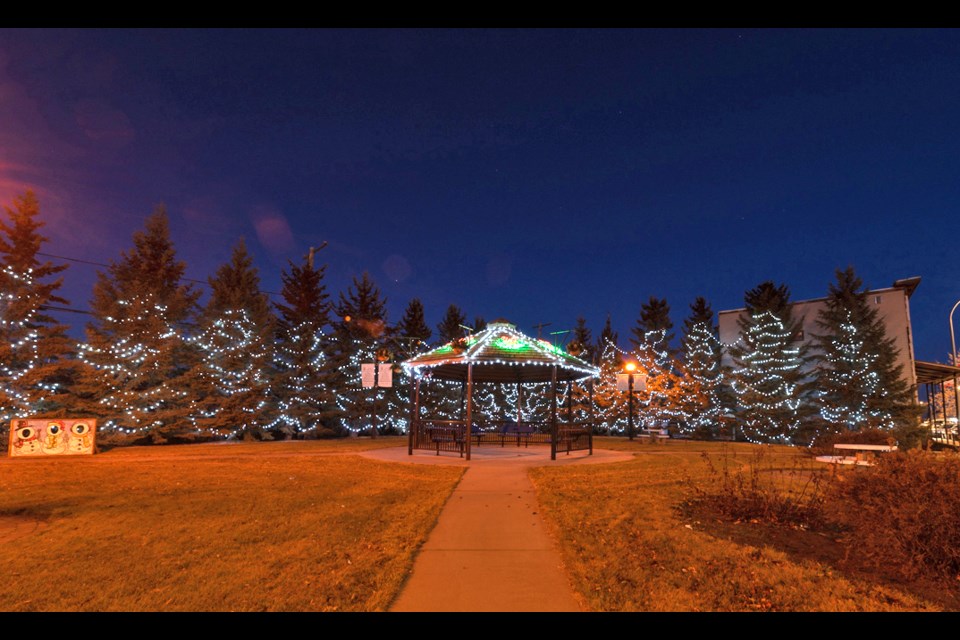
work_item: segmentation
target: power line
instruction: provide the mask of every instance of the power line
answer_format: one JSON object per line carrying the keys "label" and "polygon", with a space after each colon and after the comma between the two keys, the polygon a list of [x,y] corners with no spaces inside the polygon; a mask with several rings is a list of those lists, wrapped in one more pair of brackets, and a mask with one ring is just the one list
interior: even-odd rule
{"label": "power line", "polygon": [[43,310],[47,310],[60,311],[81,314],[90,315],[94,315],[90,311],[78,309],[73,309],[65,307],[54,306],[50,305],[40,305],[39,309]]}

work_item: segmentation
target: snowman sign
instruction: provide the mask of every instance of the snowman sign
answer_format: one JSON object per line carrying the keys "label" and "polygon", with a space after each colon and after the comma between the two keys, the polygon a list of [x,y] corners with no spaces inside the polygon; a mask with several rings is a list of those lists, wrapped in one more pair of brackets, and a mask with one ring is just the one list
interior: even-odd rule
{"label": "snowman sign", "polygon": [[47,419],[11,419],[11,431],[9,441],[9,456],[81,455],[94,453],[96,426],[96,419],[72,419],[51,418]]}

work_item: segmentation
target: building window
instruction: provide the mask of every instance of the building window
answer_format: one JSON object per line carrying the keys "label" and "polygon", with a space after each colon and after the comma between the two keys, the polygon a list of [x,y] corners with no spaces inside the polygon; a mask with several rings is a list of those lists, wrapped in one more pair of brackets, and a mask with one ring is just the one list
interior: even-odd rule
{"label": "building window", "polygon": [[794,342],[802,342],[804,339],[804,331],[802,330],[798,330],[793,336],[791,341]]}
{"label": "building window", "polygon": [[880,295],[876,295],[874,299],[875,299],[875,304],[880,304],[881,302],[882,297]]}

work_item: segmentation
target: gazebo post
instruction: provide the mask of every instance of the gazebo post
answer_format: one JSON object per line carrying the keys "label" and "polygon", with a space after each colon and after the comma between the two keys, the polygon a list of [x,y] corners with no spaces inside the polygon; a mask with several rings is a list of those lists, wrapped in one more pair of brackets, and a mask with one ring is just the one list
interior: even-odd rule
{"label": "gazebo post", "polygon": [[552,365],[551,382],[551,460],[556,460],[557,442],[558,436],[557,413],[557,367]]}
{"label": "gazebo post", "polygon": [[419,429],[419,401],[420,379],[414,376],[413,380],[414,384],[414,391],[412,401],[410,424],[408,432],[408,455],[412,456],[414,445],[414,431]]}
{"label": "gazebo post", "polygon": [[468,462],[471,458],[471,454],[472,400],[472,363],[468,363],[467,369],[466,388],[465,386],[466,396],[466,419],[464,436],[466,440],[466,459]]}
{"label": "gazebo post", "polygon": [[522,388],[521,383],[518,379],[517,386],[517,397],[516,416],[516,420],[519,426],[523,422],[522,413]]}
{"label": "gazebo post", "polygon": [[593,444],[592,439],[595,426],[595,409],[593,396],[594,388],[594,380],[592,377],[588,379],[588,389],[590,413],[588,428],[589,455],[593,455]]}
{"label": "gazebo post", "polygon": [[567,387],[566,419],[568,423],[573,423],[572,404],[572,382],[568,380]]}
{"label": "gazebo post", "polygon": [[944,430],[946,427],[946,405],[945,384],[945,380],[940,380],[940,392],[942,403],[943,422]]}

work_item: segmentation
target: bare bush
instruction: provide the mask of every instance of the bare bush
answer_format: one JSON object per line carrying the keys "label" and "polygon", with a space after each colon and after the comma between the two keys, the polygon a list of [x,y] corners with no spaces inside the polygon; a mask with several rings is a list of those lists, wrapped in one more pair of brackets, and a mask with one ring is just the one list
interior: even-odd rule
{"label": "bare bush", "polygon": [[825,516],[848,529],[848,555],[855,554],[870,565],[894,570],[906,578],[930,575],[960,579],[960,489],[960,456],[920,451],[886,454],[878,458],[874,467],[838,474],[828,487],[823,505]]}
{"label": "bare bush", "polygon": [[821,505],[823,501],[822,472],[811,470],[802,458],[790,456],[785,464],[783,456],[771,455],[767,446],[757,446],[747,457],[728,451],[723,453],[716,463],[707,453],[701,454],[714,480],[706,489],[700,483],[692,485],[696,495],[695,501],[730,518],[741,520],[785,524],[815,528],[823,526]]}

